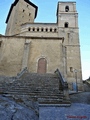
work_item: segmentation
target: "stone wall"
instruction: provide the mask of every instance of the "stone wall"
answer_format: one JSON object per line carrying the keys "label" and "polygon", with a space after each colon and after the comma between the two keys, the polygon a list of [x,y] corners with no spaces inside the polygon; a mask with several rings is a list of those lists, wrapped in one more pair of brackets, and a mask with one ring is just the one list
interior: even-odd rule
{"label": "stone wall", "polygon": [[11,76],[16,75],[20,70],[21,72],[22,61],[24,46],[25,39],[16,37],[17,38],[13,37],[0,37],[0,40],[2,40],[2,44],[0,48],[0,75],[9,75]]}
{"label": "stone wall", "polygon": [[20,34],[20,26],[25,23],[27,22],[32,23],[34,22],[35,14],[35,8],[24,1],[22,1],[24,0],[20,1],[14,6],[12,12],[11,10],[11,14],[8,21],[6,31],[6,35],[10,35],[8,36],[13,35]]}
{"label": "stone wall", "polygon": [[[41,58],[45,58],[47,62],[47,73],[53,73],[57,68],[61,68],[60,66],[62,65],[63,66],[62,56],[62,51],[61,46],[62,48],[62,42],[63,38],[43,38],[25,37],[8,37],[4,36],[6,37],[0,37],[0,39],[2,42],[2,44],[0,48],[0,74],[3,75],[8,75],[12,76],[15,75],[23,69],[23,68],[28,67],[29,71],[37,73],[38,64],[38,60]],[[63,74],[63,67],[62,67],[61,71]]]}
{"label": "stone wall", "polygon": [[38,39],[37,41],[37,37],[35,40],[34,38],[31,42],[30,47],[29,64],[29,71],[33,72],[37,72],[38,64],[38,60],[41,58],[45,58],[47,62],[47,73],[52,73],[58,68],[60,68],[60,65],[63,64],[61,60],[62,58],[61,59],[60,55],[62,51],[60,51],[60,45],[62,42],[62,40],[56,39],[57,40],[53,39]]}

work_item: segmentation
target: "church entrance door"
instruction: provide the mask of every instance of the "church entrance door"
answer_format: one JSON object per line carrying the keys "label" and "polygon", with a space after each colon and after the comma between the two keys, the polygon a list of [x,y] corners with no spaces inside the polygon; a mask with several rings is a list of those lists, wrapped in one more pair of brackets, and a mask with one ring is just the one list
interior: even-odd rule
{"label": "church entrance door", "polygon": [[47,62],[45,58],[41,58],[40,60],[39,58],[38,65],[37,73],[43,74],[46,73],[47,66]]}

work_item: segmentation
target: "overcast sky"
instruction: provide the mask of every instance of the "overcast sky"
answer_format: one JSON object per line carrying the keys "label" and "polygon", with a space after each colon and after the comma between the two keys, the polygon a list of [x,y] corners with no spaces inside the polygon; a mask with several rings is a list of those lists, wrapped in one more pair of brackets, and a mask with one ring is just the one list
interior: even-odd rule
{"label": "overcast sky", "polygon": [[[83,79],[87,79],[90,75],[90,0],[73,0],[75,1],[76,1],[77,9],[77,11],[79,15],[79,20],[78,18],[79,26],[79,33],[81,49],[81,55],[82,67]],[[38,12],[37,17],[35,21],[35,22],[50,23],[50,22],[52,23],[56,22],[56,16],[57,6],[58,0],[31,0],[31,2],[32,2],[38,6]],[[5,32],[6,25],[5,23],[8,12],[11,5],[14,1],[15,0],[0,0],[0,34],[4,34]],[[63,1],[67,1],[67,0],[62,0]],[[69,1],[73,1],[72,0],[68,0]]]}

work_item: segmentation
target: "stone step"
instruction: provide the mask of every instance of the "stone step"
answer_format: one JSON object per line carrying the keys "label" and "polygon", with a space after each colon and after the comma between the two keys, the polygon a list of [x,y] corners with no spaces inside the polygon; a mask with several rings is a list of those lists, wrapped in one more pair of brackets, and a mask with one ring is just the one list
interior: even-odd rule
{"label": "stone step", "polygon": [[[19,89],[32,88],[32,89],[35,88],[33,89],[37,88],[38,90],[38,87],[41,87],[39,86],[35,86],[31,85],[32,86],[8,86],[8,90],[9,88],[12,89],[16,88]],[[42,87],[40,89],[59,89],[59,87],[57,86],[41,86]],[[3,88],[5,88],[4,85]]]}
{"label": "stone step", "polygon": [[41,93],[37,92],[24,92],[20,91],[22,92],[14,91],[8,91],[3,93],[10,94],[18,94],[16,95],[21,94],[34,95],[47,96],[55,96],[60,97],[58,96],[63,97],[63,94],[60,94],[56,93],[58,94],[52,93],[47,93],[39,92]]}
{"label": "stone step", "polygon": [[[42,95],[41,97],[41,95],[31,94],[24,93],[22,94],[18,94],[19,96],[22,95],[26,95],[30,98],[38,98],[36,99],[40,98],[44,99],[42,98],[47,99],[56,99],[63,100],[63,96],[53,96],[55,95],[50,96],[46,95],[48,96],[44,95],[46,96]],[[7,95],[12,95],[17,96],[17,92],[16,94],[14,93],[15,94],[11,93]]]}
{"label": "stone step", "polygon": [[49,84],[53,85],[55,83],[57,86],[58,84],[58,80],[51,80],[51,79],[47,81],[45,80],[26,80],[26,78],[24,82],[24,80],[18,80],[8,83],[10,82],[6,83],[7,82],[0,83],[0,85],[3,84],[3,85],[8,84],[6,85],[11,84],[21,84],[19,85],[24,84]]}
{"label": "stone step", "polygon": [[61,91],[59,89],[59,80],[55,75],[51,74],[44,74],[42,75],[34,73],[35,74],[31,73],[25,73],[21,78],[11,81],[13,82],[8,83],[4,82],[5,83],[0,84],[0,91],[6,94],[6,95],[17,96],[28,96],[29,99],[38,100],[39,100],[39,104],[62,104],[62,102],[68,104],[70,104],[64,99],[65,97]]}
{"label": "stone step", "polygon": [[25,89],[23,90],[38,90],[36,91],[44,90],[55,91],[59,90],[59,87],[55,87],[49,86],[51,87],[44,86],[43,88],[43,86],[39,88],[37,87],[39,86],[19,86],[21,87],[17,86],[19,87],[15,86],[9,86],[11,87],[6,88],[8,87],[0,87],[0,89],[5,89],[3,88],[11,89],[15,90],[14,89],[21,90]]}
{"label": "stone step", "polygon": [[30,85],[39,86],[44,86],[42,85],[49,86],[59,86],[59,84],[57,83],[49,83],[51,82],[47,83],[37,83],[39,82],[32,83],[34,82],[29,83],[25,84],[27,83],[24,83],[20,82],[22,83],[16,82],[18,83],[7,84],[5,83],[0,85],[1,86],[8,86],[6,85],[13,86],[26,86]]}
{"label": "stone step", "polygon": [[30,83],[24,84],[26,83],[21,83],[17,82],[17,84],[13,83],[14,84],[9,84],[3,83],[5,84],[0,84],[0,87],[4,86],[2,87],[13,86],[39,86],[37,87],[44,86],[50,86],[48,87],[53,86],[60,86],[58,84],[52,83],[53,84],[45,83]]}
{"label": "stone step", "polygon": [[41,93],[47,93],[58,94],[56,93],[61,94],[61,92],[59,91],[51,91],[45,90],[47,91],[43,90],[39,91],[35,90],[16,90],[18,89],[14,90],[10,89],[12,90],[7,90],[8,92],[12,91],[21,92],[25,92],[32,93],[30,92]]}
{"label": "stone step", "polygon": [[40,92],[50,92],[57,93],[61,93],[59,89],[58,91],[57,87],[56,89],[54,88],[49,89],[51,88],[43,88],[39,89],[35,88],[3,88],[5,87],[1,88],[0,89],[1,90],[14,91],[24,91],[35,92],[33,91]]}
{"label": "stone step", "polygon": [[52,98],[54,99],[50,98],[49,99],[47,98],[39,98],[38,100],[39,104],[65,104],[63,105],[67,104],[71,105],[71,102],[68,100],[58,99],[54,98],[56,99]]}
{"label": "stone step", "polygon": [[7,91],[6,93],[6,91],[3,93],[12,94],[18,94],[16,95],[21,94],[25,94],[38,95],[42,95],[46,96],[44,95],[48,96],[46,95],[53,96],[63,96],[62,92],[61,94],[59,93],[52,93],[40,92],[25,92],[19,91],[21,92],[15,91]]}
{"label": "stone step", "polygon": [[[54,87],[55,88],[50,87],[46,87],[42,88],[44,87],[38,88],[39,87],[34,87],[28,86],[30,87],[25,86],[27,87],[23,87],[19,86],[21,87],[12,87],[10,88],[9,86],[8,90],[11,90],[9,89],[14,90],[31,90],[42,91],[40,90],[45,91],[59,91],[59,89]],[[1,89],[5,89],[3,88],[5,87],[1,88]]]}

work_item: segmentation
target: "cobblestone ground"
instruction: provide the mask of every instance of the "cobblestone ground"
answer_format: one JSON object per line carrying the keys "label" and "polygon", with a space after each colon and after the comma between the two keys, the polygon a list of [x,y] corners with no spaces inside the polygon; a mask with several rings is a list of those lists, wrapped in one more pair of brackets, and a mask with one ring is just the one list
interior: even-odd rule
{"label": "cobblestone ground", "polygon": [[70,95],[71,101],[73,103],[81,103],[90,104],[90,92],[80,92],[82,93],[74,94]]}
{"label": "cobblestone ground", "polygon": [[70,106],[72,107],[40,107],[39,112],[40,112],[39,119],[40,120],[90,120],[90,105],[86,104],[76,103],[74,103]]}
{"label": "cobblestone ground", "polygon": [[39,120],[90,120],[90,94],[89,92],[85,92],[83,93],[76,94],[70,95],[70,97],[72,102],[71,107],[47,107],[43,106],[45,107],[40,107],[39,110]]}

